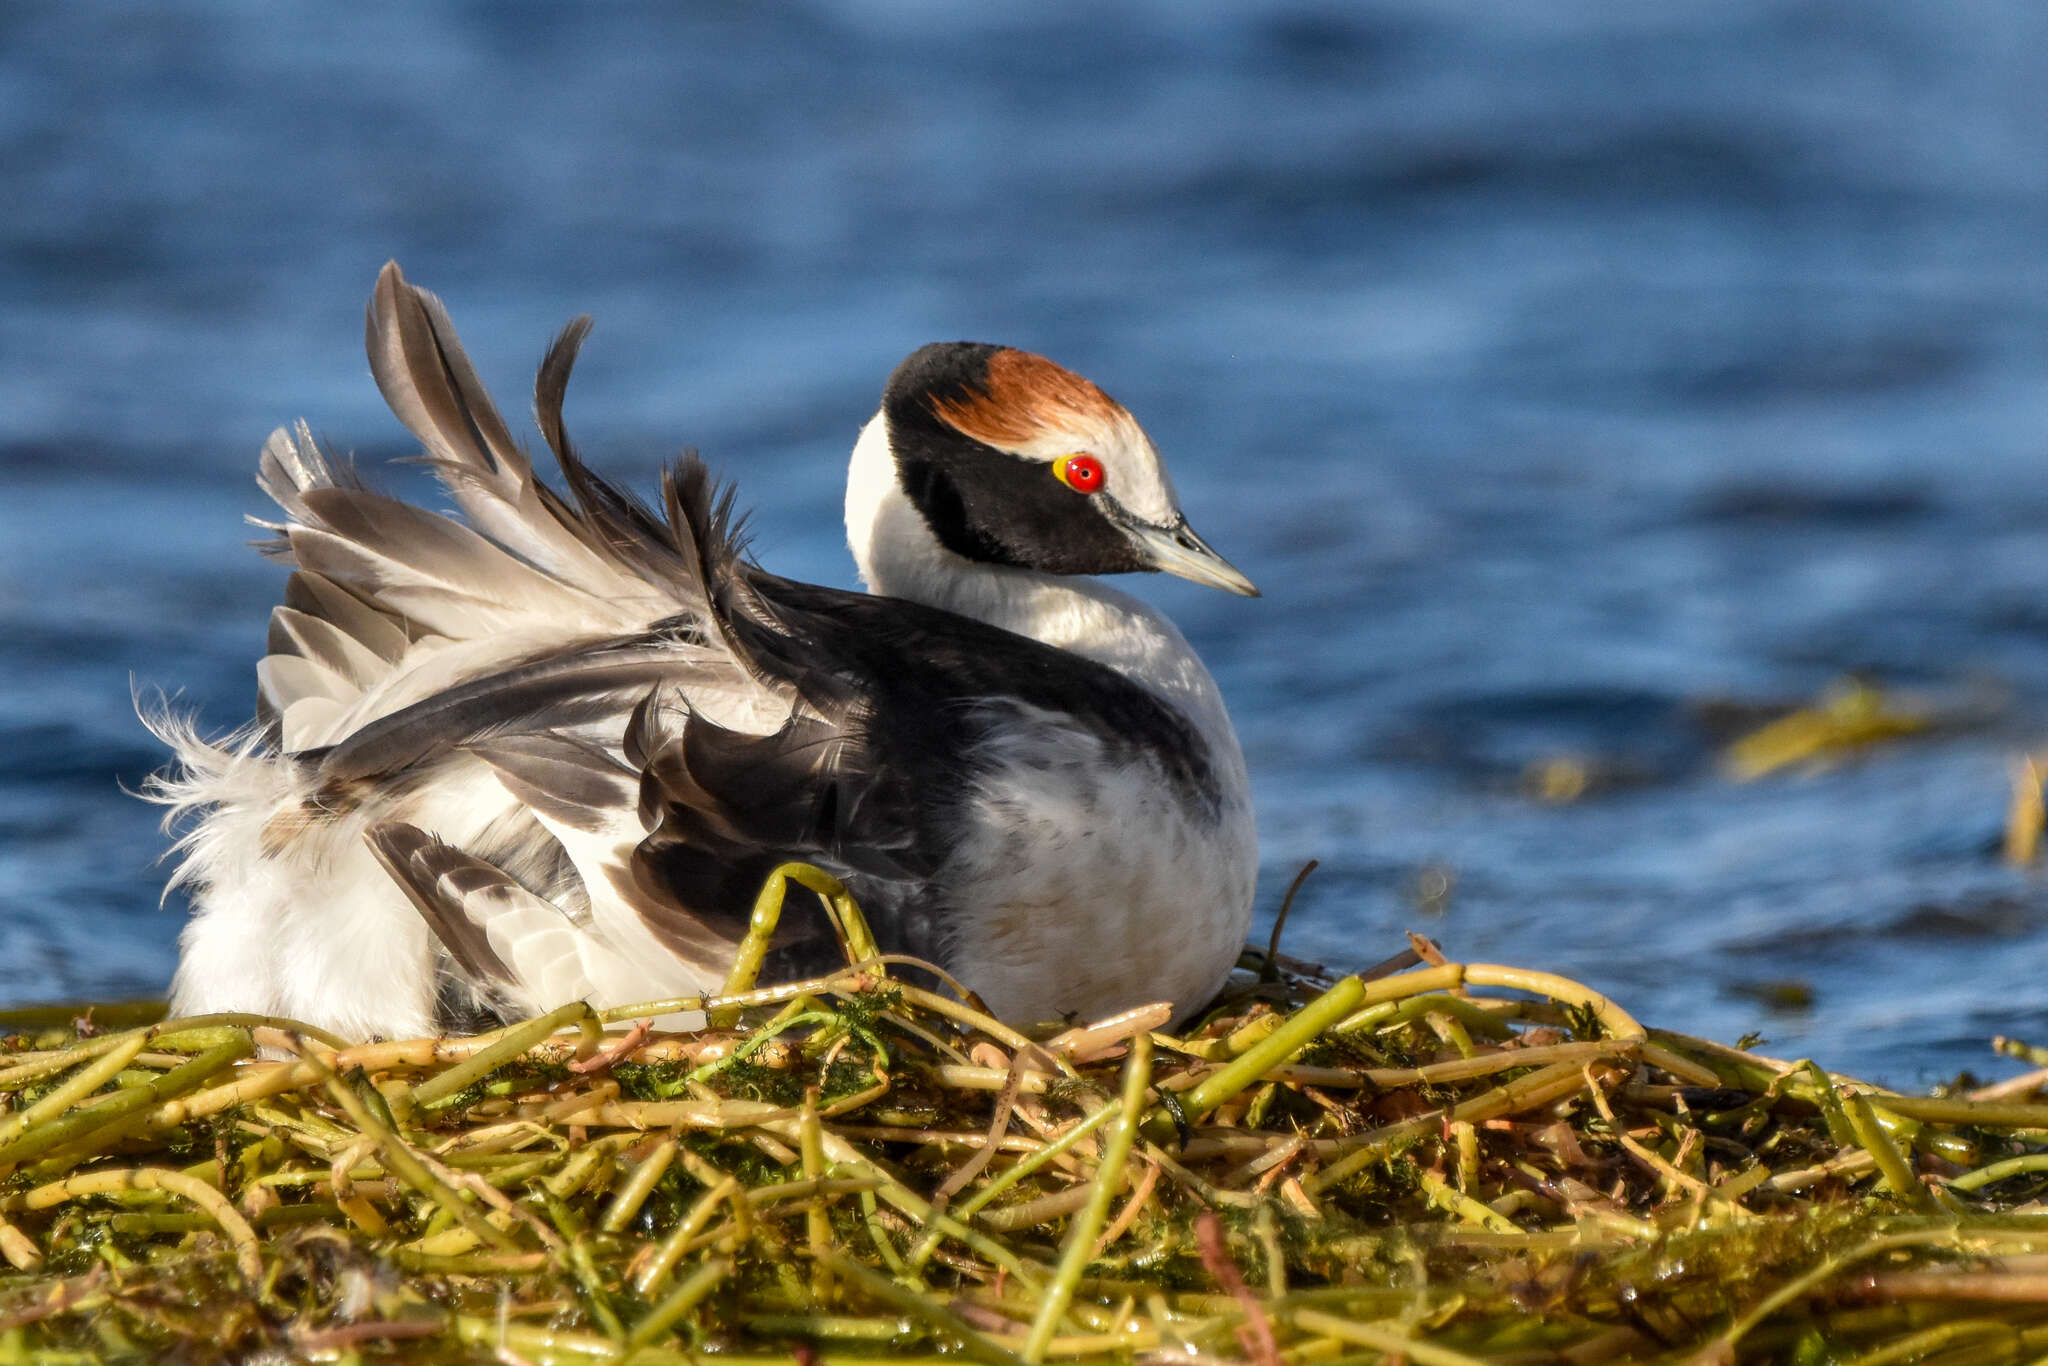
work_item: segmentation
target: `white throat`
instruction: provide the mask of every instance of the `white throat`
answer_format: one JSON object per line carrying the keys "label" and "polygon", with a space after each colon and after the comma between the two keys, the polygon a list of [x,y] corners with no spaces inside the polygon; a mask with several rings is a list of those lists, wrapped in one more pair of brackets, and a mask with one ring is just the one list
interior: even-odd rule
{"label": "white throat", "polygon": [[1103,663],[1141,684],[1182,711],[1212,745],[1220,767],[1241,769],[1242,760],[1217,687],[1202,662],[1169,619],[1144,602],[1092,579],[970,561],[944,548],[900,487],[884,414],[878,412],[863,429],[852,454],[846,500],[847,537],[863,583],[870,593],[898,597],[971,617]]}

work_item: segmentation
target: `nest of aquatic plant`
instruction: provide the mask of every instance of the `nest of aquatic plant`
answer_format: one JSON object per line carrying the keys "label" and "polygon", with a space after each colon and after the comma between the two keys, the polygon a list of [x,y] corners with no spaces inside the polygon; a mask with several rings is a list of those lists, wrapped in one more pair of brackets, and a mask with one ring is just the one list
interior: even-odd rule
{"label": "nest of aquatic plant", "polygon": [[[1198,1356],[1292,1362],[2029,1361],[2048,1350],[2048,1114],[2038,1073],[1981,1094],[1917,1097],[1642,1025],[1596,991],[1540,972],[1444,961],[1425,943],[1387,974],[1341,976],[1252,949],[1224,1001],[1177,1034],[1163,1005],[1075,1026],[1016,1028],[917,970],[876,955],[842,899],[851,966],[811,982],[600,1012],[578,1004],[488,1035],[352,1045],[290,1020],[222,1016],[113,1027],[15,1016],[0,1068],[0,1361],[323,1359],[555,1363],[957,1357],[993,1362]],[[634,1020],[706,1011],[703,1030],[656,1035]]]}

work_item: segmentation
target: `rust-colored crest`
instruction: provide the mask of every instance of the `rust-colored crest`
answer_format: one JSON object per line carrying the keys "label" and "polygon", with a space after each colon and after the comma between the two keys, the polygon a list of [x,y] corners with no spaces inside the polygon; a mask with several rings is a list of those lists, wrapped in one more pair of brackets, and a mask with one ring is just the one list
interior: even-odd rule
{"label": "rust-colored crest", "polygon": [[987,364],[987,393],[960,400],[934,399],[934,410],[938,416],[971,438],[997,447],[1023,446],[1048,428],[1112,423],[1122,411],[1118,404],[1091,382],[1038,355],[1008,348],[993,353]]}

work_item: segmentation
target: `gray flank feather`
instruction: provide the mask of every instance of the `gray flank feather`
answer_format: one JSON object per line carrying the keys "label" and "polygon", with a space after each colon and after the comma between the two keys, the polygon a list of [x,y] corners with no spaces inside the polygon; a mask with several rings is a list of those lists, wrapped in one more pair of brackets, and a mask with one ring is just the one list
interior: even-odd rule
{"label": "gray flank feather", "polygon": [[464,904],[468,896],[492,889],[518,888],[504,873],[406,823],[390,821],[373,827],[365,836],[371,851],[458,964],[478,983],[512,985],[517,977],[493,949],[482,927],[469,916]]}

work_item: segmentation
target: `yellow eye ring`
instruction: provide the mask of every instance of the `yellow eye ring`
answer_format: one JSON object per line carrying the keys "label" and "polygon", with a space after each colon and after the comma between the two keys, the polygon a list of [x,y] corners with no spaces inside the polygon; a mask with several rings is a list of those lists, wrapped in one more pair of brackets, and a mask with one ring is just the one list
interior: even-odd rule
{"label": "yellow eye ring", "polygon": [[1082,452],[1060,457],[1053,462],[1053,472],[1062,483],[1084,495],[1091,495],[1101,490],[1105,481],[1105,472],[1101,463],[1096,457]]}

